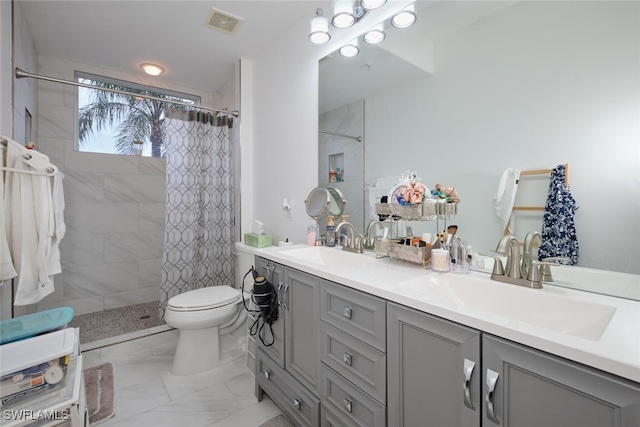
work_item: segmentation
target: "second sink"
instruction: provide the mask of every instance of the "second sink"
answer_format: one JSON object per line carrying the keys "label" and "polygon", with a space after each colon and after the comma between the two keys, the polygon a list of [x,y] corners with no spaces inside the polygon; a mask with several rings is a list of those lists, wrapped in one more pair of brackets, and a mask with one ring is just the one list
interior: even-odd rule
{"label": "second sink", "polygon": [[361,265],[377,261],[375,255],[367,253],[358,254],[347,252],[334,248],[330,248],[319,246],[312,246],[308,247],[298,248],[293,249],[283,250],[279,252],[280,255],[287,256],[310,263],[333,268],[342,268],[355,265]]}

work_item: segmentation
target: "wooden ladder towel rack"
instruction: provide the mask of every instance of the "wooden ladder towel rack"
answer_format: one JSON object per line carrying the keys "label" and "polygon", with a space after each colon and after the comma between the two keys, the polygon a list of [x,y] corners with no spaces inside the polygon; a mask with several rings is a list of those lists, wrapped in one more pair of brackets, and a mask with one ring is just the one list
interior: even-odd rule
{"label": "wooden ladder towel rack", "polygon": [[[538,169],[536,170],[524,170],[520,172],[520,180],[523,176],[540,175],[551,174],[555,169]],[[512,211],[544,211],[545,206],[513,206]],[[569,165],[567,162],[564,166],[565,175],[564,173],[565,186],[569,187]],[[509,234],[509,225],[508,223],[503,232],[504,236],[505,235]]]}

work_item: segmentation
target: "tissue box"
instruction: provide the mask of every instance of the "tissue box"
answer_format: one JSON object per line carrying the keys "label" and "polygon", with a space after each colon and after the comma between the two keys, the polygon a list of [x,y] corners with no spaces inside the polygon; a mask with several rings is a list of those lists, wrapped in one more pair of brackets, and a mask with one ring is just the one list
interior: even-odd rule
{"label": "tissue box", "polygon": [[272,245],[272,236],[263,234],[258,235],[254,233],[244,233],[244,243],[251,246],[260,248],[267,247]]}

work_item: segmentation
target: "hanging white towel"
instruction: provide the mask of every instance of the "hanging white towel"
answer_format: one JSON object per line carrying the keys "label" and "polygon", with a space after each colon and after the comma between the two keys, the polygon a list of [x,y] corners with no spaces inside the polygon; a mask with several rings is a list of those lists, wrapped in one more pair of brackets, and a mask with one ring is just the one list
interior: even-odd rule
{"label": "hanging white towel", "polygon": [[510,220],[516,196],[520,173],[520,170],[509,168],[502,173],[499,181],[497,190],[494,196],[494,204],[495,212],[500,221],[501,227],[504,230],[509,225],[508,233],[512,233],[510,224]]}
{"label": "hanging white towel", "polygon": [[[17,287],[14,305],[24,305],[36,303],[54,291],[53,275],[61,271],[58,243],[56,236],[56,227],[53,189],[55,185],[53,177],[15,172],[7,174],[6,199],[10,207],[7,212],[7,219],[11,232],[6,234],[17,275]],[[27,149],[14,141],[9,140],[7,154],[7,166],[19,170],[34,170],[23,161],[23,154],[31,154],[38,164],[45,164],[49,162],[48,157],[41,153]]]}
{"label": "hanging white towel", "polygon": [[[8,244],[5,217],[5,207],[9,205],[5,203],[4,176],[4,172],[0,170],[0,286],[6,283],[12,283],[8,281],[17,275],[13,263]],[[0,145],[0,165],[6,166],[6,148]]]}

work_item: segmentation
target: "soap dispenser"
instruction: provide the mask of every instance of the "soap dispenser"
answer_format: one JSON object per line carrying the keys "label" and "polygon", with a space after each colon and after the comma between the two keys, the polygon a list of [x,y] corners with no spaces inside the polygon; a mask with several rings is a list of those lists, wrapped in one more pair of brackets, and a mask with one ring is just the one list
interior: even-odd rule
{"label": "soap dispenser", "polygon": [[326,233],[326,246],[329,247],[335,247],[336,243],[336,236],[335,231],[334,220],[333,216],[329,215],[327,220]]}

